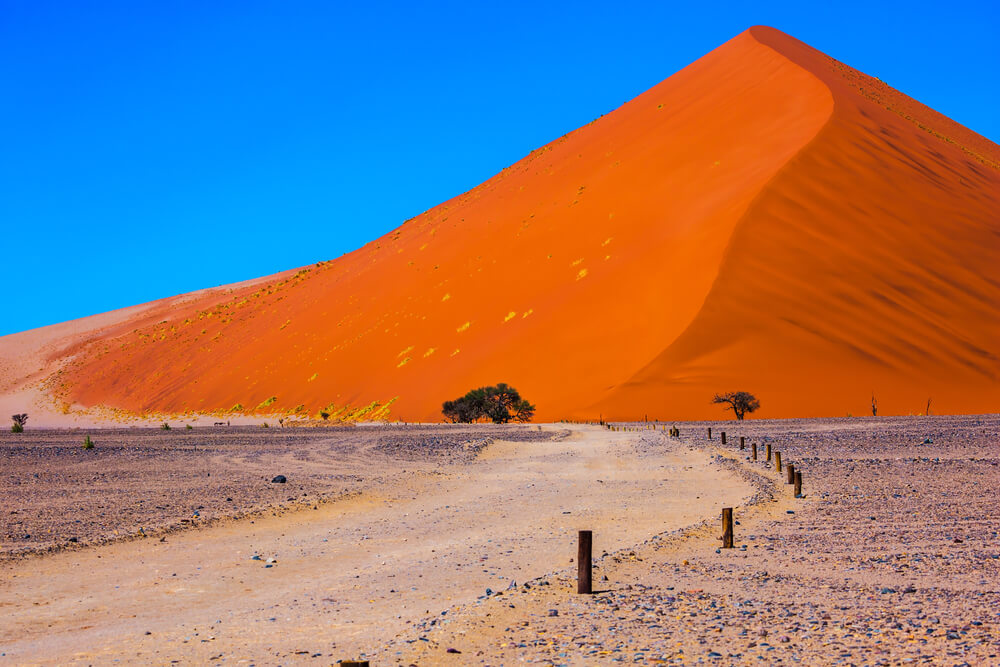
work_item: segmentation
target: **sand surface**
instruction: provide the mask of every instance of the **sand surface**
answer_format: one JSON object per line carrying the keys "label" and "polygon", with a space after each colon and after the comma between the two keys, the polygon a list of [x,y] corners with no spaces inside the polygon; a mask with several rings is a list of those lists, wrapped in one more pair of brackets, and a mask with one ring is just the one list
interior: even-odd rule
{"label": "sand surface", "polygon": [[[344,257],[255,281],[149,304],[97,328],[84,319],[74,334],[57,327],[0,338],[0,408],[32,414],[38,394],[21,394],[25,382],[79,420],[78,407],[106,406],[133,414],[203,412],[269,405],[270,412],[391,404],[391,417],[436,422],[442,402],[485,384],[508,381],[539,407],[538,419],[720,418],[709,398],[717,391],[749,390],[762,400],[759,417],[866,415],[873,391],[884,414],[923,414],[929,398],[934,415],[1000,410],[1000,147],[887,86],[773,29],[754,26],[609,114],[540,148],[479,186],[404,223],[391,233]],[[61,332],[57,347],[25,344]]]}
{"label": "sand surface", "polygon": [[[0,494],[5,500],[0,518],[0,560],[38,553],[145,536],[156,536],[219,519],[250,515],[263,510],[278,511],[335,500],[375,486],[390,485],[408,474],[437,471],[441,466],[471,462],[481,448],[497,439],[530,443],[562,437],[567,431],[543,431],[535,426],[449,425],[411,426],[380,425],[310,428],[214,427],[188,429],[177,422],[169,431],[153,428],[50,430],[29,427],[23,435],[0,431]],[[95,447],[88,451],[81,447],[85,435],[90,437]],[[285,485],[271,482],[278,475],[286,476]]]}
{"label": "sand surface", "polygon": [[[620,551],[658,534],[700,522],[726,504],[739,505],[751,496],[750,484],[701,452],[685,446],[669,446],[656,433],[610,433],[601,429],[574,427],[573,438],[559,438],[560,427],[546,433],[560,439],[531,442],[492,441],[471,461],[445,458],[438,467],[421,469],[367,486],[359,496],[293,511],[289,509],[154,538],[23,559],[9,564],[0,573],[0,607],[8,621],[0,629],[0,661],[12,663],[167,663],[171,661],[276,664],[299,661],[327,664],[368,653],[381,665],[395,654],[390,641],[414,634],[417,625],[446,617],[455,605],[472,605],[487,593],[572,568],[577,529],[594,529],[596,553]],[[351,464],[367,474],[385,463],[362,453]]]}
{"label": "sand surface", "polygon": [[[818,420],[682,425],[681,441],[732,463],[756,489],[755,501],[735,509],[736,550],[720,550],[718,517],[708,526],[653,540],[617,558],[603,558],[600,571],[611,579],[606,592],[589,597],[566,593],[573,582],[567,571],[549,579],[550,586],[533,586],[457,610],[444,622],[399,640],[398,664],[610,664],[754,664],[863,665],[915,664],[1000,665],[1000,544],[994,506],[1000,491],[1000,416],[963,418]],[[797,498],[772,465],[748,460],[751,443],[769,444],[803,472],[803,498]],[[730,444],[722,448],[718,431],[727,430]],[[738,436],[745,435],[748,449],[739,451]],[[707,426],[714,426],[715,440],[706,440]]]}

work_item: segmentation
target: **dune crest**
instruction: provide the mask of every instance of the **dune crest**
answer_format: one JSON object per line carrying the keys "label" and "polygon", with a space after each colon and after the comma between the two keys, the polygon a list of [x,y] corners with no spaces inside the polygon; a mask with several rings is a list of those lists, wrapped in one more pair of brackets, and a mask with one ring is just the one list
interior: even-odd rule
{"label": "dune crest", "polygon": [[[397,230],[344,257],[240,286],[157,302],[104,330],[66,339],[46,357],[48,370],[63,369],[46,387],[67,404],[114,406],[133,413],[225,410],[236,404],[313,414],[326,406],[391,405],[394,418],[439,421],[441,402],[475,386],[506,380],[539,405],[537,418],[703,418],[721,415],[708,401],[716,390],[752,390],[762,399],[761,417],[862,414],[874,389],[885,413],[920,412],[929,396],[937,413],[1000,411],[1000,215],[1000,148],[894,90],[773,29],[755,26],[613,112],[546,145],[472,190],[406,222]],[[14,346],[0,338],[2,355]]]}

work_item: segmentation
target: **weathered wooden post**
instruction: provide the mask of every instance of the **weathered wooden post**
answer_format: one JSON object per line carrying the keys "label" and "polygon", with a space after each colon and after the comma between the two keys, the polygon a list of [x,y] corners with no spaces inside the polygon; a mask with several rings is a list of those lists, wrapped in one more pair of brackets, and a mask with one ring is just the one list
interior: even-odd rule
{"label": "weathered wooden post", "polygon": [[744,450],[745,448],[745,438],[744,436],[740,436],[740,450]]}
{"label": "weathered wooden post", "polygon": [[340,667],[369,667],[369,661],[342,660],[340,663]]}
{"label": "weathered wooden post", "polygon": [[753,444],[752,442],[752,459],[753,461],[757,461],[758,459],[757,444],[755,441]]}
{"label": "weathered wooden post", "polygon": [[797,498],[801,497],[802,493],[802,484],[801,471],[796,470],[794,480],[794,496]]}
{"label": "weathered wooden post", "polygon": [[734,548],[733,514],[733,508],[723,508],[722,511],[723,535],[723,548]]}
{"label": "weathered wooden post", "polygon": [[781,453],[779,452],[774,452],[775,464],[776,469],[779,474],[782,470]]}
{"label": "weathered wooden post", "polygon": [[712,438],[712,431],[711,427],[708,427],[708,439],[711,440]]}
{"label": "weathered wooden post", "polygon": [[770,443],[767,443],[765,449],[765,461],[770,463],[771,459],[771,447]]}
{"label": "weathered wooden post", "polygon": [[592,531],[588,530],[579,530],[578,553],[578,586],[577,590],[578,594],[592,594]]}
{"label": "weathered wooden post", "polygon": [[787,466],[787,471],[786,484],[794,484],[795,476],[794,464],[789,463]]}
{"label": "weathered wooden post", "polygon": [[721,432],[721,443],[723,446],[727,444],[727,440],[726,433],[725,431]]}

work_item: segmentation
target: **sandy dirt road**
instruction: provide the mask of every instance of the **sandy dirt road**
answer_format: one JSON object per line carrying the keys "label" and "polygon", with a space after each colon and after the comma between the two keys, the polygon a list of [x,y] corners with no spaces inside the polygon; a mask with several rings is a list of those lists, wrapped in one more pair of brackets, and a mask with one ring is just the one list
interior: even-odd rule
{"label": "sandy dirt road", "polygon": [[375,489],[352,499],[284,515],[232,522],[178,534],[164,541],[146,540],[36,558],[13,564],[0,577],[0,612],[7,620],[0,629],[0,662],[19,664],[82,662],[87,664],[197,662],[278,664],[300,661],[321,665],[364,655],[387,662],[396,656],[379,652],[391,639],[418,634],[413,625],[509,585],[572,568],[577,529],[595,531],[595,555],[626,549],[653,536],[713,517],[723,505],[738,505],[751,495],[751,487],[700,452],[670,441],[658,432],[616,433],[580,426],[568,440],[537,443],[493,443],[471,465],[445,466],[433,473],[419,473],[392,488]]}

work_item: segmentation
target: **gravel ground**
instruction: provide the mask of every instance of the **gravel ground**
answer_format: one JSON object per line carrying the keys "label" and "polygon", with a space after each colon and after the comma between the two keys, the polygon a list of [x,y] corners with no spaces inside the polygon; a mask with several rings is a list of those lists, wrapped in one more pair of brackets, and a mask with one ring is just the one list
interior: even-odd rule
{"label": "gravel ground", "polygon": [[[591,596],[574,595],[574,571],[567,569],[423,622],[414,633],[398,637],[383,654],[402,664],[437,664],[450,659],[453,664],[605,664],[609,662],[688,664],[1000,664],[1000,526],[994,509],[1000,493],[1000,416],[767,421],[680,424],[680,442],[658,431],[642,435],[643,447],[687,446],[705,450],[739,468],[759,489],[754,501],[736,509],[736,549],[719,551],[719,521],[656,537],[637,547],[596,559],[595,580],[604,592]],[[750,443],[769,444],[803,472],[803,498],[796,498],[770,463],[749,461]],[[722,448],[718,432],[727,430],[729,443]],[[739,435],[746,436],[747,450],[739,451]],[[708,441],[706,427],[712,426],[716,439]]]}
{"label": "gravel ground", "polygon": [[[221,427],[187,429],[176,425],[170,430],[137,428],[110,430],[27,430],[23,434],[0,433],[0,560],[142,536],[158,535],[218,520],[315,504],[351,494],[401,475],[430,472],[447,464],[471,462],[482,447],[494,440],[532,441],[554,437],[529,426],[455,425],[421,426],[378,425],[351,427],[302,428]],[[86,434],[96,443],[94,449],[85,451],[81,445]],[[287,483],[271,483],[276,475],[285,475]]]}

